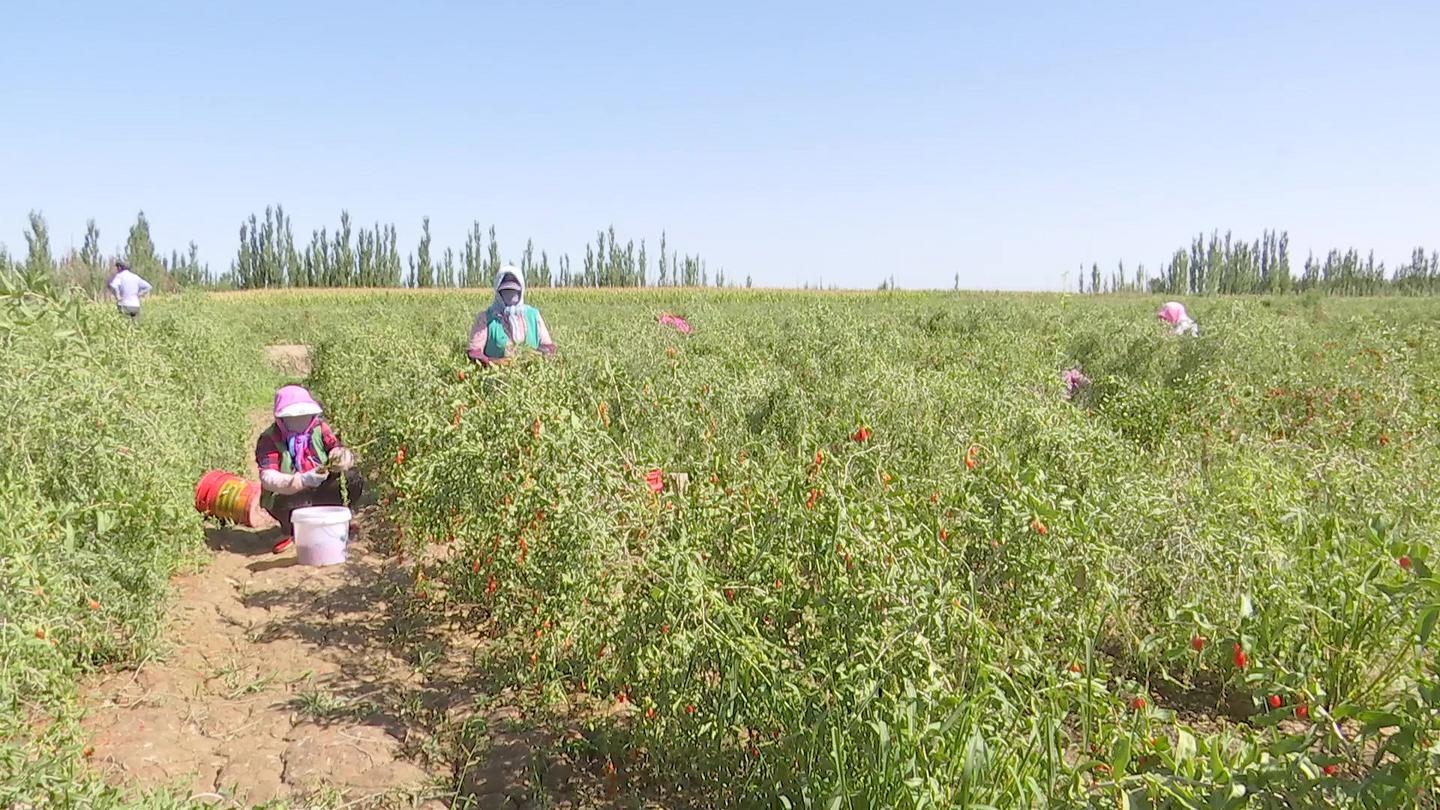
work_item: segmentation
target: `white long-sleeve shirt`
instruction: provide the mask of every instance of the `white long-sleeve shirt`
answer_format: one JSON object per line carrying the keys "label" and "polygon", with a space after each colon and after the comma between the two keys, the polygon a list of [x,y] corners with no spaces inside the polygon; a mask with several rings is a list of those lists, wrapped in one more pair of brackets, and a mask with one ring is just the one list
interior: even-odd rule
{"label": "white long-sleeve shirt", "polygon": [[118,305],[138,307],[140,303],[140,298],[152,291],[152,286],[141,277],[128,269],[115,274],[108,286],[116,298]]}

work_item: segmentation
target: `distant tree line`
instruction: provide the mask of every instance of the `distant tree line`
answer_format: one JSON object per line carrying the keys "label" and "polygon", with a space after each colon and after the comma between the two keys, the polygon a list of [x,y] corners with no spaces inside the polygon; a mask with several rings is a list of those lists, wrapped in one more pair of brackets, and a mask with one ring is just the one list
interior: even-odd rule
{"label": "distant tree line", "polygon": [[4,245],[0,243],[0,272],[22,272],[36,279],[49,279],[63,286],[76,286],[96,294],[103,291],[116,261],[123,261],[159,289],[173,291],[183,286],[205,284],[210,277],[209,267],[198,260],[198,246],[192,240],[183,254],[173,250],[168,258],[159,254],[151,237],[149,223],[143,211],[138,214],[135,223],[130,227],[125,244],[107,253],[100,247],[100,233],[93,219],[88,220],[81,247],[68,249],[57,258],[52,247],[49,227],[42,214],[31,211],[24,234],[26,249],[24,257],[12,257]]}
{"label": "distant tree line", "polygon": [[1238,294],[1276,294],[1310,292],[1348,296],[1440,294],[1440,253],[1416,247],[1408,261],[1389,271],[1383,262],[1376,262],[1373,251],[1362,257],[1358,250],[1330,250],[1323,259],[1308,255],[1298,276],[1292,273],[1287,232],[1266,230],[1259,239],[1248,241],[1234,238],[1230,232],[1197,235],[1188,248],[1178,249],[1153,277],[1141,263],[1131,275],[1122,260],[1111,273],[1103,273],[1097,263],[1080,267],[1079,290],[1083,293],[1148,293],[1196,296]]}
{"label": "distant tree line", "polygon": [[518,259],[503,256],[494,227],[473,223],[460,249],[435,250],[428,216],[424,220],[415,250],[402,258],[394,224],[356,227],[347,211],[342,211],[337,227],[315,229],[303,249],[297,247],[289,214],[279,205],[267,207],[262,216],[252,214],[240,225],[238,250],[227,271],[216,274],[198,259],[198,246],[191,241],[184,253],[173,251],[168,258],[157,253],[144,212],[139,213],[124,246],[106,254],[100,247],[100,234],[93,220],[88,221],[83,245],[55,258],[48,225],[42,214],[31,211],[24,234],[27,251],[24,257],[14,256],[0,243],[0,272],[24,272],[52,278],[64,286],[78,286],[102,294],[116,260],[122,260],[159,289],[172,291],[187,286],[243,289],[297,287],[490,287],[503,264],[516,264],[530,286],[549,287],[725,286],[732,282],[721,268],[713,271],[699,255],[682,254],[671,248],[663,231],[653,260],[645,239],[620,241],[613,226],[598,232],[577,268],[566,253],[552,257],[527,239]]}

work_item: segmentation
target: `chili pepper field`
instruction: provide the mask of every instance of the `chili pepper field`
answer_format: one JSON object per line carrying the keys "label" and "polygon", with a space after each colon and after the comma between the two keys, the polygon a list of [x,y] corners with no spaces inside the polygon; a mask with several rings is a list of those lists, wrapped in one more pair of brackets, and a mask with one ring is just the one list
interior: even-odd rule
{"label": "chili pepper field", "polygon": [[[1203,330],[1199,339],[1171,337],[1153,318],[1158,298],[1011,294],[532,290],[560,350],[487,369],[464,360],[465,330],[488,296],[426,292],[249,293],[157,299],[134,331],[91,304],[46,309],[44,330],[7,314],[6,369],[23,362],[31,372],[0,384],[25,413],[6,426],[4,562],[3,693],[10,705],[63,716],[68,679],[96,662],[137,656],[164,603],[163,578],[201,547],[187,487],[203,468],[246,453],[243,413],[265,342],[307,342],[313,349],[309,384],[375,484],[413,570],[413,606],[426,621],[487,637],[474,677],[523,697],[528,718],[581,730],[572,744],[617,795],[643,795],[676,807],[1434,807],[1440,776],[1437,546],[1440,542],[1440,309],[1424,300],[1243,298],[1187,301]],[[34,773],[82,773],[78,750],[34,736],[2,745],[11,773],[45,753]],[[1061,372],[1078,365],[1092,382],[1068,400]],[[149,447],[150,464],[115,460],[119,444]],[[136,352],[153,371],[100,372]],[[121,606],[102,620],[86,607],[91,594]],[[686,318],[691,335],[659,325],[663,312]],[[77,503],[115,503],[111,524]],[[91,552],[104,536],[125,553]]]}

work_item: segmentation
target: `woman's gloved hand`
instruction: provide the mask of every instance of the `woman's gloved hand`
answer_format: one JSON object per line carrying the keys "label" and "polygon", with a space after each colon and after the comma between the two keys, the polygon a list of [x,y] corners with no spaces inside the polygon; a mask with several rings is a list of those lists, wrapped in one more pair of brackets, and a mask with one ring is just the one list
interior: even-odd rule
{"label": "woman's gloved hand", "polygon": [[352,469],[355,465],[356,461],[354,453],[347,448],[341,447],[337,447],[329,454],[329,461],[331,465],[340,470],[345,471]]}
{"label": "woman's gloved hand", "polygon": [[299,474],[299,478],[303,486],[307,489],[313,489],[318,487],[325,482],[329,475],[325,472],[317,469]]}

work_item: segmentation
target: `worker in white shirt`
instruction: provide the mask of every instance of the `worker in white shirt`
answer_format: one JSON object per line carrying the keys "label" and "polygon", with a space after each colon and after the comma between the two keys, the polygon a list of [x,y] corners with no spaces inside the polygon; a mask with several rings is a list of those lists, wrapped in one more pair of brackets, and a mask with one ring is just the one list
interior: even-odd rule
{"label": "worker in white shirt", "polygon": [[130,270],[128,265],[122,261],[116,261],[114,274],[108,285],[115,297],[119,312],[133,320],[138,318],[140,311],[140,299],[152,290],[152,285]]}

